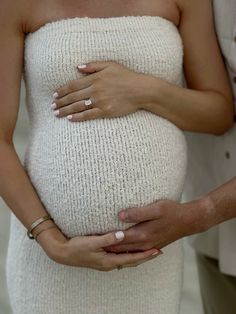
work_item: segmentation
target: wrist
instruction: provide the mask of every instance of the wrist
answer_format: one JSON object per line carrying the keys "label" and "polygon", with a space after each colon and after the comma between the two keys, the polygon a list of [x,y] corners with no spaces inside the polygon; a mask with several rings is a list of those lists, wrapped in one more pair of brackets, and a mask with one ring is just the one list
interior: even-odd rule
{"label": "wrist", "polygon": [[140,74],[140,77],[137,90],[138,90],[138,98],[139,104],[138,102],[139,109],[147,110],[148,111],[152,111],[152,107],[158,103],[158,95],[161,93],[159,92],[162,80],[156,77],[149,75],[144,74]]}
{"label": "wrist", "polygon": [[38,236],[37,241],[39,244],[43,249],[48,256],[53,260],[57,262],[60,262],[63,257],[65,243],[69,240],[68,239],[61,231],[57,226],[56,228],[52,228],[48,229],[43,232]]}
{"label": "wrist", "polygon": [[50,220],[46,220],[41,223],[38,225],[30,232],[33,237],[35,237],[37,234],[38,233],[42,230],[50,226],[55,226],[55,224],[53,220],[49,219]]}
{"label": "wrist", "polygon": [[208,230],[217,223],[216,220],[215,210],[215,206],[211,198],[208,195],[206,196],[187,204],[191,204],[192,212],[190,226],[191,226],[190,230],[189,235],[193,234],[198,233],[204,232]]}

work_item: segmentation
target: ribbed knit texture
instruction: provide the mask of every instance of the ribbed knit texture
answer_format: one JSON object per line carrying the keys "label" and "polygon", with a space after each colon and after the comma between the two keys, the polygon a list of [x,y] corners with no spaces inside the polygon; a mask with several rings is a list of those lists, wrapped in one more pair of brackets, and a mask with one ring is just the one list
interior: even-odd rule
{"label": "ribbed knit texture", "polygon": [[[170,122],[144,110],[118,118],[93,120],[80,123],[72,123],[65,118],[58,118],[54,116],[50,107],[55,89],[74,79],[83,77],[77,70],[77,65],[92,61],[115,61],[137,72],[154,75],[178,85],[182,85],[182,74],[183,50],[181,38],[174,24],[160,17],[136,16],[108,18],[72,18],[48,23],[35,32],[27,35],[25,42],[25,67],[24,76],[26,84],[27,104],[30,121],[30,136],[24,166],[44,206],[64,233],[69,236],[97,234],[119,229],[123,229],[129,226],[118,221],[117,214],[122,208],[146,205],[160,199],[171,199],[176,200],[180,198],[186,171],[186,150],[185,139],[181,131]],[[176,314],[178,310],[182,276],[182,251],[181,244],[177,242],[166,248],[164,255],[136,268],[130,268],[106,273],[84,268],[76,268],[59,265],[50,260],[36,243],[27,239],[24,227],[12,216],[11,234],[8,254],[7,269],[8,287],[14,314],[109,314]]]}

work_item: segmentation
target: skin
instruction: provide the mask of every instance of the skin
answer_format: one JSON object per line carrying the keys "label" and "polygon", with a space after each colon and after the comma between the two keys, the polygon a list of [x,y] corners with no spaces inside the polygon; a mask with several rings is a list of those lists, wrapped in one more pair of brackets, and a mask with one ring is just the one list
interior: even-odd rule
{"label": "skin", "polygon": [[236,177],[217,189],[199,199],[182,204],[168,200],[157,202],[148,206],[140,208],[132,208],[121,211],[118,216],[121,221],[126,222],[132,222],[137,224],[125,231],[125,239],[122,243],[115,246],[110,246],[105,249],[108,251],[118,252],[127,251],[138,251],[146,250],[152,247],[162,248],[171,243],[183,237],[206,231],[210,228],[218,224],[236,217],[236,197],[235,193],[236,187]]}
{"label": "skin", "polygon": [[[222,134],[232,126],[233,120],[233,113],[232,96],[227,76],[217,43],[216,36],[214,32],[211,2],[206,0],[202,2],[182,0],[177,3],[182,16],[179,22],[179,29],[184,43],[184,62],[185,74],[188,85],[188,89],[176,86],[153,76],[136,73],[115,62],[90,62],[84,69],[77,69],[86,76],[59,88],[55,91],[58,96],[53,100],[52,108],[56,117],[61,118],[67,117],[72,122],[81,122],[86,120],[116,117],[132,113],[141,109],[147,110],[167,119],[183,130],[187,131],[207,133],[218,135]],[[93,108],[88,110],[83,101],[89,98],[93,100]]]}
{"label": "skin", "polygon": [[[0,4],[0,24],[1,28],[0,39],[2,46],[0,53],[0,92],[1,96],[0,111],[0,178],[0,195],[25,227],[29,228],[33,221],[47,214],[46,210],[41,202],[16,153],[12,139],[18,113],[20,85],[23,63],[24,36],[29,32],[33,32],[46,23],[51,21],[74,16],[107,17],[112,16],[112,12],[117,12],[117,16],[128,15],[157,15],[168,19],[178,26],[184,42],[185,52],[184,64],[186,77],[190,88],[189,90],[177,87],[154,77],[133,72],[113,62],[93,62],[83,71],[85,75],[83,79],[71,83],[67,86],[59,87],[57,91],[58,96],[54,101],[57,107],[70,109],[65,112],[59,110],[58,118],[64,118],[71,114],[70,110],[78,110],[78,120],[73,118],[69,121],[79,123],[84,120],[120,116],[141,109],[149,110],[168,119],[184,130],[200,131],[215,134],[220,134],[226,131],[233,123],[233,113],[232,98],[229,85],[212,26],[210,1],[200,0],[189,1],[185,0],[173,1],[168,0],[150,1],[149,6],[143,1],[104,1],[101,7],[101,1],[42,1],[38,2],[22,0],[18,1],[12,1],[2,0]],[[55,261],[62,264],[81,267],[88,267],[104,271],[112,270],[119,266],[136,266],[155,257],[160,251],[153,248],[144,252],[115,254],[107,251],[105,247],[112,247],[125,239],[117,240],[115,232],[99,236],[77,237],[70,239],[63,235],[59,228],[52,228],[39,234],[38,241],[48,256]],[[92,97],[96,108],[81,112],[81,96]],[[53,221],[48,221],[35,228],[34,232],[38,233],[43,228],[53,225]],[[76,93],[76,97],[72,101],[67,98]],[[76,103],[76,108],[68,107]],[[139,93],[141,83],[143,91]],[[93,111],[93,116],[86,116]],[[118,109],[123,102],[124,106]],[[142,99],[142,103],[137,99]]]}

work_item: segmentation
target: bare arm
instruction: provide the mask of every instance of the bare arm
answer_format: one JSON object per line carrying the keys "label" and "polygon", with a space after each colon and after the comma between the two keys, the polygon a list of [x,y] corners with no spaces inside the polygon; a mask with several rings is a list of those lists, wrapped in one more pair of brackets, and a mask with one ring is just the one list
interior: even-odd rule
{"label": "bare arm", "polygon": [[183,40],[184,48],[184,66],[188,89],[181,88],[167,82],[152,78],[147,79],[147,95],[149,95],[149,102],[144,103],[144,108],[169,120],[184,130],[198,132],[209,133],[218,135],[223,133],[229,129],[233,122],[233,107],[232,96],[229,82],[217,41],[214,29],[211,0],[179,0],[179,5],[182,12],[180,27],[180,32]]}
{"label": "bare arm", "polygon": [[114,252],[118,253],[128,251],[146,250],[152,247],[162,248],[183,237],[206,231],[212,227],[236,217],[236,177],[217,189],[197,200],[181,204],[173,201],[166,200],[157,202],[145,207],[139,208],[130,208],[119,213],[119,218],[123,221],[129,223],[136,223],[136,226],[130,228],[125,231],[125,241],[119,244],[105,248],[109,252]]}
{"label": "bare arm", "polygon": [[[24,34],[24,26],[22,8],[19,4],[20,1],[2,1],[0,5],[0,40],[1,44],[0,55],[0,93],[1,97],[0,108],[0,175],[0,195],[18,218],[28,230],[33,221],[47,214],[47,213],[27,175],[16,153],[13,143],[13,134],[15,127],[18,113],[20,90],[20,86],[23,62]],[[50,232],[62,236],[58,231],[52,229]],[[44,227],[53,223],[50,221],[46,221]],[[38,232],[42,226],[39,226],[37,229]]]}
{"label": "bare arm", "polygon": [[200,216],[203,217],[201,222],[199,225],[200,230],[195,231],[198,232],[204,231],[208,229],[213,226],[236,217],[236,178],[234,178],[215,190],[211,192],[199,200],[198,199],[195,203],[200,205]]}
{"label": "bare arm", "polygon": [[[114,62],[89,62],[86,67],[80,68],[80,72],[90,75],[69,83],[56,91],[58,95],[53,104],[54,114],[59,118],[68,116],[71,122],[79,122],[92,119],[123,116],[143,108],[169,120],[183,130],[214,134],[218,135],[224,133],[232,126],[234,117],[232,95],[226,72],[215,34],[211,4],[211,0],[176,0],[182,13],[180,27],[179,27],[184,46],[184,66],[188,89],[180,87],[150,75],[140,75]],[[82,100],[91,97],[94,103],[94,109],[86,110]]]}
{"label": "bare arm", "polygon": [[[21,12],[23,7],[18,4],[22,1],[9,1],[5,0],[0,3],[0,41],[1,45],[0,54],[0,93],[1,97],[0,110],[0,195],[25,227],[29,228],[33,221],[47,214],[46,210],[40,200],[16,153],[12,139],[18,113],[20,88],[23,60],[24,34]],[[50,258],[59,263],[73,266],[93,268],[99,270],[108,271],[114,269],[119,265],[125,266],[126,264],[135,266],[156,257],[159,251],[155,249],[148,250],[142,253],[117,255],[110,253],[106,253],[102,248],[119,242],[123,240],[123,232],[112,232],[102,236],[78,237],[67,239],[58,228],[53,228],[41,233],[38,240],[44,250]],[[41,225],[37,227],[36,233],[54,223],[50,221],[46,221]]]}

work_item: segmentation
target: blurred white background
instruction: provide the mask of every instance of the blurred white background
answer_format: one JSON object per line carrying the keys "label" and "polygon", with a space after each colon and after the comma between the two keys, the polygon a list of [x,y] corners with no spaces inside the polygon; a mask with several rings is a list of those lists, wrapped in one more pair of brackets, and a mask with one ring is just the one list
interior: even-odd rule
{"label": "blurred white background", "polygon": [[[181,305],[181,314],[203,314],[202,306],[200,296],[196,265],[194,252],[185,239],[185,257],[184,280],[184,286]],[[0,199],[0,314],[11,314],[7,293],[5,275],[5,262],[7,249],[9,230],[9,221],[10,211],[1,198]],[[14,143],[19,156],[23,160],[27,139],[28,119],[25,107],[25,96],[24,87],[22,87],[20,110],[17,125],[14,136]],[[89,314],[87,313],[78,313],[79,314]],[[47,314],[46,312],[41,314]]]}

